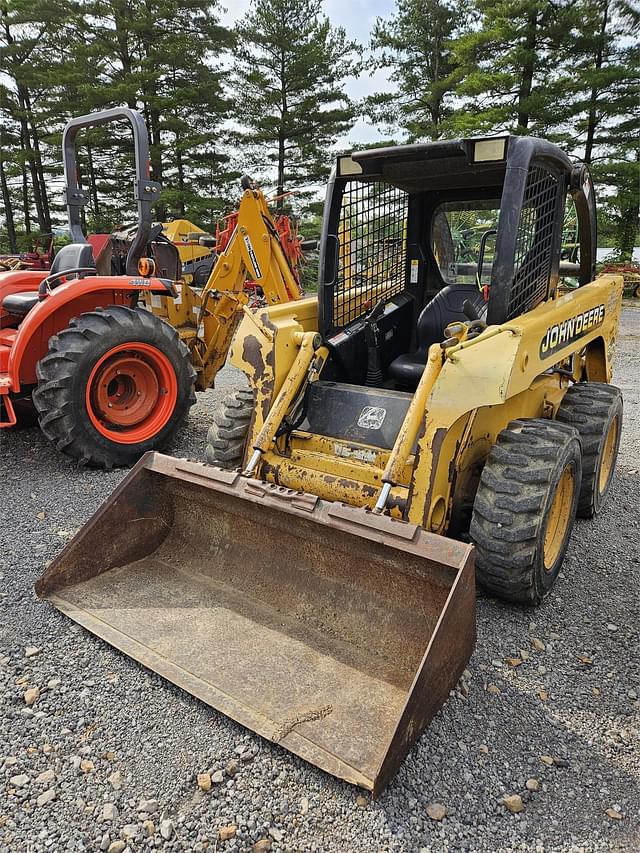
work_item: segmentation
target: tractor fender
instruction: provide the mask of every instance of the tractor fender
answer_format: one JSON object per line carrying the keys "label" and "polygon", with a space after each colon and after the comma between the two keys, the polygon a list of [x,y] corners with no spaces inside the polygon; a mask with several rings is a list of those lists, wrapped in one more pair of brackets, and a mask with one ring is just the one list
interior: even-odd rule
{"label": "tractor fender", "polygon": [[[57,287],[31,310],[20,325],[9,356],[8,371],[12,392],[20,391],[20,385],[28,385],[37,383],[36,366],[47,350],[49,338],[68,326],[71,318],[96,308],[116,304],[131,306],[131,295],[147,292],[171,295],[175,292],[170,281],[157,278],[137,278],[106,276],[94,276],[74,280]],[[38,283],[34,278],[32,288]]]}

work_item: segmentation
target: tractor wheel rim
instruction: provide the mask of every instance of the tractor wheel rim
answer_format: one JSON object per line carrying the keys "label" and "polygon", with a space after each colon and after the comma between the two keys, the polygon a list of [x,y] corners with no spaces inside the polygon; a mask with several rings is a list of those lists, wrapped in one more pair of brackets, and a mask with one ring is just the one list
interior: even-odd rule
{"label": "tractor wheel rim", "polygon": [[86,405],[90,420],[100,434],[118,443],[131,444],[149,440],[158,434],[168,422],[173,412],[177,401],[178,389],[175,373],[170,361],[164,353],[155,347],[141,342],[128,342],[111,349],[100,358],[91,371],[86,391]]}
{"label": "tractor wheel rim", "polygon": [[575,489],[575,480],[573,467],[567,464],[559,480],[547,518],[543,550],[544,554],[544,568],[546,572],[552,572],[565,542],[571,516],[571,509],[573,505]]}
{"label": "tractor wheel rim", "polygon": [[609,426],[602,452],[598,480],[598,490],[600,496],[606,491],[608,486],[613,472],[619,427],[619,417],[616,415]]}

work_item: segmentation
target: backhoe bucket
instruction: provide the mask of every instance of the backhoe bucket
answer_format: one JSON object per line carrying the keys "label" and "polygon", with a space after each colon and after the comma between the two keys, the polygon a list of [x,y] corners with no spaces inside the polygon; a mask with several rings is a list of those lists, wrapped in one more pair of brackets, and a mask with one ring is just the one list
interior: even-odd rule
{"label": "backhoe bucket", "polygon": [[429,533],[417,526],[251,479],[205,465],[149,452],[45,572],[37,585],[38,595],[101,638],[226,715],[326,771],[378,794],[387,785],[414,741],[447,698],[469,659],[475,640],[475,588],[471,546]]}

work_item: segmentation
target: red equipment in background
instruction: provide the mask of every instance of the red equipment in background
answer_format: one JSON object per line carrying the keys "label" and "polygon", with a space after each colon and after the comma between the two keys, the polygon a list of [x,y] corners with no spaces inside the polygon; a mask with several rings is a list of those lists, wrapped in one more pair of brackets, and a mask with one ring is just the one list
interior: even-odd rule
{"label": "red equipment in background", "polygon": [[[52,262],[54,253],[53,237],[52,233],[35,237],[30,251],[16,254],[0,254],[0,269],[9,270],[49,270]],[[46,248],[41,248],[46,240]]]}

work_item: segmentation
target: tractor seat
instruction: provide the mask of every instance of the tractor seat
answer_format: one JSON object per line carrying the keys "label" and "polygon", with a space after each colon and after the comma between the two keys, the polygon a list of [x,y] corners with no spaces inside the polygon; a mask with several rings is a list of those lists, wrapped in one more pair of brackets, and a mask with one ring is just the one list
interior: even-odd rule
{"label": "tractor seat", "polygon": [[[68,272],[81,268],[95,268],[95,262],[93,257],[92,248],[89,244],[72,243],[62,247],[56,255],[50,269],[45,277],[50,278],[50,287],[54,288],[61,283],[61,279]],[[2,302],[2,307],[12,315],[20,317],[24,317],[39,301],[38,291],[25,291],[7,295]],[[57,272],[61,278],[52,278]]]}
{"label": "tractor seat", "polygon": [[2,302],[2,307],[12,315],[20,317],[24,317],[39,301],[39,296],[38,291],[26,291],[24,292],[19,292],[7,295]]}
{"label": "tractor seat", "polygon": [[444,330],[450,323],[468,320],[463,311],[463,304],[467,300],[473,305],[482,319],[486,317],[487,306],[482,293],[475,284],[458,284],[444,286],[423,309],[417,322],[417,333],[418,349],[414,352],[401,355],[392,361],[388,370],[389,375],[400,387],[416,389],[425,367],[429,347],[435,343],[440,343],[444,338]]}

